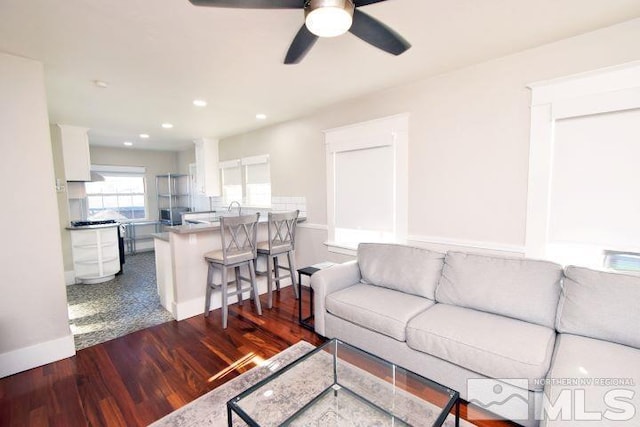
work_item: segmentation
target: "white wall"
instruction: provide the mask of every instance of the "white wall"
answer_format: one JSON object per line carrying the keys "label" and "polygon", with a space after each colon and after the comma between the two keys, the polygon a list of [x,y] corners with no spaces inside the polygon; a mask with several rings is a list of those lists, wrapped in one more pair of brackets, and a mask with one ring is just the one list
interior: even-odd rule
{"label": "white wall", "polygon": [[[62,145],[62,137],[60,127],[56,125],[50,125],[49,129],[51,141],[55,179],[59,181],[65,189],[56,193],[58,206],[59,227],[62,243],[62,249],[65,275],[67,283],[71,283],[74,278],[73,271],[73,265],[71,241],[70,232],[65,228],[69,226],[70,218],[70,212],[68,198],[69,187],[71,184],[66,182],[66,175],[64,169],[64,163]],[[81,185],[77,181],[74,185]]]}
{"label": "white wall", "polygon": [[3,195],[3,206],[0,216],[3,226],[3,244],[0,254],[0,377],[11,374],[70,356],[75,353],[73,340],[68,323],[57,203],[54,185],[53,159],[49,131],[42,65],[37,62],[0,53],[0,138],[3,156],[0,171],[0,190]]}
{"label": "white wall", "polygon": [[189,174],[189,164],[196,163],[195,152],[195,143],[193,146],[187,149],[177,152],[177,159],[178,173],[185,174]]}
{"label": "white wall", "polygon": [[[317,245],[322,243],[322,226],[326,224],[325,150],[322,130],[404,112],[410,113],[409,150],[409,240],[439,249],[461,246],[522,254],[525,237],[530,117],[530,94],[527,83],[581,72],[632,61],[640,58],[640,19],[631,21],[431,78],[393,88],[334,105],[307,117],[220,140],[220,160],[265,153],[270,154],[272,165],[272,191],[274,195],[299,195],[307,197],[308,223],[316,225],[300,233],[301,252],[321,259],[333,257]],[[304,235],[311,244],[304,245]]]}

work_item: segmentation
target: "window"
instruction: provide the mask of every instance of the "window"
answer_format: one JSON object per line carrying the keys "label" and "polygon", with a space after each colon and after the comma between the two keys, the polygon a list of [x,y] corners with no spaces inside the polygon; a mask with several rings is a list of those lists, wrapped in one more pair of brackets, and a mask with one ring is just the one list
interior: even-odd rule
{"label": "window", "polygon": [[233,160],[220,163],[222,182],[222,195],[225,203],[230,203],[233,201],[242,201],[243,198],[241,165],[239,160]]}
{"label": "window", "polygon": [[636,221],[640,213],[637,184],[640,174],[637,169],[640,153],[637,142],[640,135],[640,67],[638,62],[529,85],[532,90],[531,111],[531,128],[526,240],[526,256],[549,259],[564,264],[577,264],[595,267],[607,266],[607,253],[620,252],[639,253],[640,224]]}
{"label": "window", "polygon": [[241,162],[244,168],[245,176],[245,204],[252,206],[269,206],[271,203],[271,192],[270,169],[268,160],[268,156],[255,156],[248,158],[244,158]]}
{"label": "window", "polygon": [[327,157],[328,212],[329,244],[330,250],[343,253],[350,253],[361,242],[403,242],[407,235],[407,199],[408,165],[407,149],[408,141],[408,115],[400,115],[333,130],[326,131]]}
{"label": "window", "polygon": [[142,168],[103,167],[91,167],[93,171],[104,177],[104,181],[86,182],[85,185],[87,196],[88,219],[109,219],[130,220],[146,218],[145,189],[145,183],[144,174],[138,171]]}
{"label": "window", "polygon": [[271,188],[269,159],[268,155],[263,155],[222,162],[220,164],[222,180],[222,195],[225,203],[230,203],[233,201],[242,201],[244,205],[255,206],[269,206],[271,203]]}

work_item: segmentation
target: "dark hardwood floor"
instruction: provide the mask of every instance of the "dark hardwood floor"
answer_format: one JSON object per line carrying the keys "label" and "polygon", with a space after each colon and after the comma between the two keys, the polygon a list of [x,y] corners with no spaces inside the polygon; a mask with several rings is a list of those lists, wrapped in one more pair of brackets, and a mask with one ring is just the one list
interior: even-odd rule
{"label": "dark hardwood floor", "polygon": [[[256,316],[252,304],[245,301],[244,306],[230,306],[229,328],[222,330],[220,310],[212,311],[209,317],[197,316],[185,320],[166,323],[78,351],[76,356],[27,371],[0,380],[0,426],[145,426],[253,367],[253,363],[230,366],[250,353],[265,359],[272,356],[300,340],[305,340],[315,345],[322,343],[323,338],[299,326],[297,320],[297,302],[293,297],[291,288],[284,288],[276,298],[273,310],[263,309],[263,316]],[[303,307],[308,307],[308,293],[303,294]],[[509,425],[495,422],[486,425]],[[464,404],[461,413],[466,415]]]}

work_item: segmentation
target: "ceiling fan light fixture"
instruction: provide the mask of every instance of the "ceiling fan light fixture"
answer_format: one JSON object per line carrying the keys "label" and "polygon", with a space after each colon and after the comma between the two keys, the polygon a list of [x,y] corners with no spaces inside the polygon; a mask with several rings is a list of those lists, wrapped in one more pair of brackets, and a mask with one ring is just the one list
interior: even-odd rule
{"label": "ceiling fan light fixture", "polygon": [[308,0],[305,4],[305,22],[306,26],[310,32],[320,37],[335,37],[347,32],[351,26],[355,7],[352,0]]}

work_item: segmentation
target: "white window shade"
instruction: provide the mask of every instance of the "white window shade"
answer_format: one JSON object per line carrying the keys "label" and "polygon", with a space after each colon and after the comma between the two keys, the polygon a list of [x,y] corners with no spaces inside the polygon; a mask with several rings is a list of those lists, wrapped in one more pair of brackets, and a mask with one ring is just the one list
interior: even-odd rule
{"label": "white window shade", "polygon": [[246,166],[246,177],[248,185],[253,184],[270,184],[270,169],[268,163],[263,163],[261,164],[254,164]]}
{"label": "white window shade", "polygon": [[237,167],[225,168],[222,170],[223,178],[224,185],[229,185],[233,186],[237,185],[241,185],[242,181],[241,176],[241,169],[238,165]]}
{"label": "white window shade", "polygon": [[564,242],[598,245],[608,249],[635,250],[640,249],[640,156],[640,109],[556,121],[550,205],[549,243]]}
{"label": "white window shade", "polygon": [[270,167],[268,162],[253,162],[245,165],[246,193],[246,204],[253,206],[269,206],[271,201],[271,190]]}
{"label": "white window shade", "polygon": [[239,161],[232,161],[219,164],[222,172],[222,192],[225,202],[238,201],[242,201],[242,169]]}
{"label": "white window shade", "polygon": [[222,180],[222,190],[224,201],[228,203],[235,201],[241,202],[246,205],[259,207],[270,206],[271,202],[271,184],[269,155],[259,155],[221,162],[220,161],[219,166],[221,170]]}
{"label": "white window shade", "polygon": [[335,201],[336,205],[335,216],[336,237],[341,240],[353,240],[348,237],[367,236],[376,240],[385,240],[385,234],[390,238],[394,230],[394,151],[392,146],[385,146],[335,153]]}
{"label": "white window shade", "polygon": [[351,250],[362,242],[403,242],[407,236],[408,174],[408,115],[403,114],[325,131],[325,139],[327,150],[327,197],[328,245],[330,251],[352,254]]}

